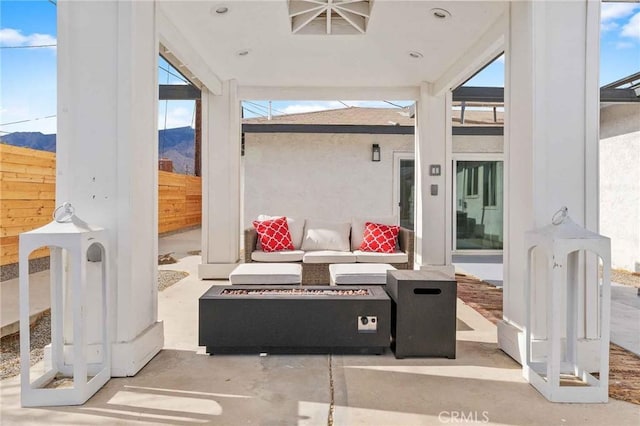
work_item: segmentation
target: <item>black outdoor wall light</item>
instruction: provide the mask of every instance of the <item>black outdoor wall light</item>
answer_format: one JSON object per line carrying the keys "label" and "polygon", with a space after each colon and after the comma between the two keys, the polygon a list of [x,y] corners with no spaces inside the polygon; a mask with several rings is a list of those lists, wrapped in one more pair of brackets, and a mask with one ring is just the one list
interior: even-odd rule
{"label": "black outdoor wall light", "polygon": [[373,144],[372,147],[372,160],[373,162],[377,162],[381,161],[381,153],[379,144]]}

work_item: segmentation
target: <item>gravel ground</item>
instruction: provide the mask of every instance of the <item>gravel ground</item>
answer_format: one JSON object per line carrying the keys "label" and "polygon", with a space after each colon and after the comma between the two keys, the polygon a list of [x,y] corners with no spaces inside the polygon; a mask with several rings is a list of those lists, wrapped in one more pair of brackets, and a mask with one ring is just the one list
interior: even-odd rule
{"label": "gravel ground", "polygon": [[[609,393],[610,397],[640,405],[640,356],[612,343],[610,349]],[[503,318],[502,290],[491,285],[469,276],[456,275],[458,286],[458,297],[465,303],[477,311],[486,318],[495,324]]]}
{"label": "gravel ground", "polygon": [[[19,332],[12,335],[6,336],[0,340],[0,379],[11,377],[20,374],[20,347]],[[30,338],[31,354],[31,365],[33,365],[42,359],[44,355],[44,347],[51,342],[50,333],[50,311],[46,311],[41,318],[37,320],[31,328]]]}
{"label": "gravel ground", "polygon": [[189,275],[187,272],[182,271],[164,270],[160,270],[158,277],[158,290],[162,291],[174,284],[178,282]]}
{"label": "gravel ground", "polygon": [[[19,332],[0,339],[0,380],[20,374],[20,347]],[[35,323],[31,328],[31,339],[30,343],[31,349],[31,365],[34,365],[42,359],[44,355],[44,347],[51,342],[50,317],[50,311],[46,311]],[[188,272],[167,270],[160,270],[158,277],[158,290],[162,291],[189,275]]]}
{"label": "gravel ground", "polygon": [[611,281],[626,285],[632,286],[640,288],[640,273],[634,273],[627,271],[616,269],[612,269],[611,274]]}

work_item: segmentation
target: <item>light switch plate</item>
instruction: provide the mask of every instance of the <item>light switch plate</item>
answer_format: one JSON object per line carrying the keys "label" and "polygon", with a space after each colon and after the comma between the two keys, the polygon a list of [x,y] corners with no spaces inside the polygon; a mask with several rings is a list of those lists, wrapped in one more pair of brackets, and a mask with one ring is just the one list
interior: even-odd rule
{"label": "light switch plate", "polygon": [[441,174],[441,165],[437,164],[433,164],[429,166],[429,175],[432,176],[440,176]]}

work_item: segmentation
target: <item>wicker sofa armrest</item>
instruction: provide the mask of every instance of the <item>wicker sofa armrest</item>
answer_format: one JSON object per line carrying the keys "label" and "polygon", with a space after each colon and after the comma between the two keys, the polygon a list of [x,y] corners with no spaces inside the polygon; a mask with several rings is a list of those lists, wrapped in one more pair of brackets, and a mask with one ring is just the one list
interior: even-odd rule
{"label": "wicker sofa armrest", "polygon": [[251,255],[256,248],[258,238],[256,228],[247,228],[244,232],[244,253],[245,263],[253,262]]}
{"label": "wicker sofa armrest", "polygon": [[401,227],[399,233],[398,238],[398,242],[400,250],[408,254],[408,269],[413,269],[414,265],[414,253],[415,249],[414,236],[414,231]]}

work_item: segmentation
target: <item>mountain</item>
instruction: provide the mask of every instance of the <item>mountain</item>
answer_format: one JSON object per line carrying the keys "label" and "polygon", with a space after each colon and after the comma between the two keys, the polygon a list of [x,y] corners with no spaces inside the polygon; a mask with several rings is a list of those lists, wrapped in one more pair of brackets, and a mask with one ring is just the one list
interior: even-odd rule
{"label": "mountain", "polygon": [[39,132],[16,132],[6,135],[0,136],[0,141],[4,142],[10,145],[29,148],[51,152],[55,152],[56,148],[56,134],[50,134],[46,135]]}
{"label": "mountain", "polygon": [[[188,126],[163,130],[159,130],[158,139],[159,157],[172,159],[175,173],[188,174],[194,174],[194,168],[195,149],[194,142],[194,129]],[[40,132],[16,132],[0,136],[0,142],[15,146],[23,147],[52,152],[56,150],[56,134],[43,134]]]}
{"label": "mountain", "polygon": [[189,126],[185,127],[162,130],[159,131],[158,139],[159,151],[159,157],[172,159],[174,172],[182,174],[194,174],[195,166],[194,167],[195,149],[194,141],[195,133],[193,128]]}

